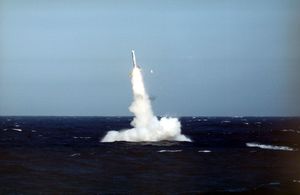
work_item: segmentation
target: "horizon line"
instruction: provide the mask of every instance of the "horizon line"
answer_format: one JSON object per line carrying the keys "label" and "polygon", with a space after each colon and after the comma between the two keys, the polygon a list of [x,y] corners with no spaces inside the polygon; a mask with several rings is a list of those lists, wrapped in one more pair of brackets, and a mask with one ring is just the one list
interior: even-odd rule
{"label": "horizon line", "polygon": [[[212,117],[220,118],[224,117],[237,118],[250,118],[254,117],[259,118],[257,117],[264,118],[262,117],[269,118],[300,118],[300,116],[296,115],[244,115],[246,116],[238,115],[233,115],[235,116],[229,115],[188,115],[176,116],[166,115],[160,116],[162,115],[157,115],[157,117],[174,117],[178,118],[191,117],[203,117],[214,118]],[[1,115],[0,113],[0,117],[135,117],[132,115]]]}

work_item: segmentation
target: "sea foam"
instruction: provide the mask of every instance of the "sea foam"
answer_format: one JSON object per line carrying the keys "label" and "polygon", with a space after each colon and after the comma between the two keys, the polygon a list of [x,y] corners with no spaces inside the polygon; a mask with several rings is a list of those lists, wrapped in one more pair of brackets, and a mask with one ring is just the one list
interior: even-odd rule
{"label": "sea foam", "polygon": [[251,147],[255,147],[263,149],[274,150],[292,151],[294,151],[294,149],[290,147],[286,146],[280,146],[272,145],[268,145],[256,143],[246,143],[246,146]]}

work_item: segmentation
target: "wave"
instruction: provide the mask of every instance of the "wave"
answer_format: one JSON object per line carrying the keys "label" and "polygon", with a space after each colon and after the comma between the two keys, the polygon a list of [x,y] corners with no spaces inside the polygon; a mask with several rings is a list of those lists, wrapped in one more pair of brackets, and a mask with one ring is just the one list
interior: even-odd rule
{"label": "wave", "polygon": [[75,139],[90,139],[92,137],[79,136],[80,137],[74,136],[72,137]]}
{"label": "wave", "polygon": [[272,145],[268,145],[256,143],[246,143],[246,146],[251,147],[257,147],[262,149],[277,150],[290,151],[294,151],[294,149],[290,147],[286,146],[280,146]]}
{"label": "wave", "polygon": [[68,156],[72,157],[80,156],[80,153],[74,153]]}
{"label": "wave", "polygon": [[160,150],[157,152],[162,153],[168,152],[173,153],[178,152],[182,152],[182,150]]}
{"label": "wave", "polygon": [[210,153],[212,151],[208,150],[200,150],[197,152],[202,153]]}
{"label": "wave", "polygon": [[284,129],[279,131],[285,132],[289,132],[296,133],[300,134],[300,131],[299,130],[289,129]]}
{"label": "wave", "polygon": [[221,121],[221,124],[226,123],[231,123],[231,121],[229,120],[223,120],[225,121]]}
{"label": "wave", "polygon": [[12,128],[12,130],[21,132],[22,130],[23,129],[16,128]]}

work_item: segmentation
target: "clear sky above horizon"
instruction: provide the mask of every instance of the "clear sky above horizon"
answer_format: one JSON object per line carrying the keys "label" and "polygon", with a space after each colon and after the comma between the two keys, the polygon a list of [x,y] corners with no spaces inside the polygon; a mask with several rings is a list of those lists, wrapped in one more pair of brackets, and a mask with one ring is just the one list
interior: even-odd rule
{"label": "clear sky above horizon", "polygon": [[154,111],[159,115],[186,116],[287,116],[300,115],[299,102],[300,31],[300,1],[295,0],[253,1],[223,0],[187,1],[76,1],[0,0],[0,115],[50,115],[107,116],[132,115],[127,109],[132,100],[129,74],[132,67],[130,50],[135,49],[138,62],[142,67],[149,94],[156,98],[153,102]]}

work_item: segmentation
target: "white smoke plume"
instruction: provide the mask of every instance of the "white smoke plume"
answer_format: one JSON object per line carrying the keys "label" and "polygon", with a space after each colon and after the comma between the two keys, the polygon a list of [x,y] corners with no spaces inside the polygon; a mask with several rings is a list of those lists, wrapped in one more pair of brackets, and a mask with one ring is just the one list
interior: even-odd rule
{"label": "white smoke plume", "polygon": [[151,142],[166,140],[181,141],[185,141],[192,142],[189,138],[181,134],[181,124],[177,118],[164,117],[159,120],[153,113],[150,100],[148,95],[145,89],[143,78],[140,67],[134,67],[132,73],[131,84],[132,82],[133,97],[134,99],[129,109],[135,116],[131,124],[134,127],[131,129],[127,129],[119,131],[109,131],[101,141],[102,142],[113,142],[117,141],[138,142],[148,141]]}

